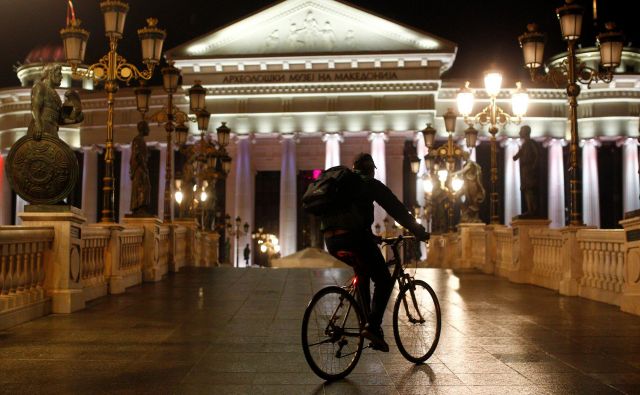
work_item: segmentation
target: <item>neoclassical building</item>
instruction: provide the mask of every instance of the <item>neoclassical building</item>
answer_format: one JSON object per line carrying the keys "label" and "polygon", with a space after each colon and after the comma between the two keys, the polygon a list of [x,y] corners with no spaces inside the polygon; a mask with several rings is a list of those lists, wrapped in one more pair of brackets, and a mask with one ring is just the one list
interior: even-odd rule
{"label": "neoclassical building", "polygon": [[[316,242],[316,226],[300,209],[300,197],[319,169],[349,163],[358,152],[371,152],[378,168],[376,176],[409,206],[425,205],[421,184],[424,165],[417,177],[410,172],[408,157],[415,152],[421,157],[427,152],[419,131],[431,122],[438,131],[439,140],[445,137],[442,115],[456,104],[456,95],[464,80],[446,80],[446,72],[454,64],[458,47],[450,41],[392,21],[338,1],[316,0],[287,0],[170,50],[164,55],[183,71],[183,92],[176,98],[180,110],[189,111],[186,89],[198,82],[207,89],[207,108],[211,112],[210,133],[224,121],[232,128],[233,138],[228,150],[234,164],[225,184],[221,212],[279,236],[283,257]],[[624,212],[640,208],[638,173],[638,115],[640,111],[640,50],[627,48],[613,83],[585,86],[579,98],[579,130],[581,141],[582,210],[585,224],[614,228]],[[530,97],[529,111],[523,121],[532,127],[532,136],[543,144],[545,177],[541,186],[553,227],[564,227],[567,202],[567,103],[564,89],[537,87],[525,81]],[[106,131],[106,97],[88,81],[75,82],[66,77],[65,84],[81,88],[85,117],[83,124],[61,129],[60,136],[75,149],[82,168],[81,182],[70,199],[93,223],[99,218],[103,147]],[[115,119],[116,166],[116,212],[120,219],[129,210],[130,189],[129,170],[130,144],[140,119],[132,88],[121,88],[117,95]],[[11,144],[25,133],[30,117],[30,87],[42,65],[28,62],[17,71],[22,86],[0,90],[0,147],[3,163]],[[498,135],[500,141],[499,168],[501,219],[506,224],[521,211],[518,164],[510,159],[518,149],[518,125],[507,125]],[[163,126],[154,124],[147,140],[152,152],[150,164],[153,182],[153,208],[162,219],[164,210],[163,198],[167,144]],[[13,224],[24,203],[12,192],[4,174],[0,179],[0,224]],[[480,129],[479,143],[471,153],[485,170],[485,183],[488,187],[489,149],[487,129]],[[476,113],[490,101],[476,76],[470,76],[471,86],[476,89]],[[500,93],[497,104],[510,111],[510,93],[516,88],[513,80]],[[167,96],[156,86],[150,103],[151,111],[162,108]],[[595,62],[596,48],[584,48],[578,55],[587,62]],[[455,137],[463,142],[464,121],[459,117]],[[247,235],[231,239],[231,252],[237,239],[241,249],[249,241]],[[376,211],[376,222],[384,227],[385,212]],[[190,132],[196,141],[197,127],[192,122]],[[488,201],[481,215],[488,222]]]}

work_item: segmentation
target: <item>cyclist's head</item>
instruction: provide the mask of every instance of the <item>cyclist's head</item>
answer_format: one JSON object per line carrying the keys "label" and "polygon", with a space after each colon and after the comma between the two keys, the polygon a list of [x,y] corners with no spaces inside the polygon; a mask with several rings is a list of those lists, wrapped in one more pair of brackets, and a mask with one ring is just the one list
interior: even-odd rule
{"label": "cyclist's head", "polygon": [[363,175],[372,177],[374,176],[376,167],[373,159],[371,155],[367,153],[361,153],[356,156],[353,165],[353,169],[358,171]]}

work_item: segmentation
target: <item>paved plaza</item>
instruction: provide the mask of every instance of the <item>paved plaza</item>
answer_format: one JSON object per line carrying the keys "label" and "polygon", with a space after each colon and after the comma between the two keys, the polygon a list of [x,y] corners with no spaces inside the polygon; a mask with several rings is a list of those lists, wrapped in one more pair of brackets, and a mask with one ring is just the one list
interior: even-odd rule
{"label": "paved plaza", "polygon": [[[438,349],[427,364],[416,366],[404,360],[395,346],[390,325],[385,331],[392,350],[388,355],[367,349],[353,373],[345,380],[327,384],[313,374],[306,363],[300,344],[300,328],[303,311],[313,292],[326,285],[345,282],[351,274],[348,270],[188,268],[164,281],[132,288],[123,295],[106,297],[92,303],[87,309],[70,315],[52,315],[0,332],[0,393],[155,394],[375,394],[536,394],[540,393],[581,394],[640,393],[640,318],[620,312],[616,307],[573,297],[563,297],[551,291],[529,285],[517,285],[495,277],[474,273],[457,273],[436,269],[419,269],[417,276],[431,283],[439,296],[443,312],[443,331]],[[389,325],[391,303],[384,320]]]}

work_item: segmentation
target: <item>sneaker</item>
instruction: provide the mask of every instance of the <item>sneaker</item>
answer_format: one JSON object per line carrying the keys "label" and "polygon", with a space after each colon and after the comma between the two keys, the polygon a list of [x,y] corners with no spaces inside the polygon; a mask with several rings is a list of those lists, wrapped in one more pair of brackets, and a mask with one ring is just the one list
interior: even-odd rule
{"label": "sneaker", "polygon": [[361,336],[371,341],[371,347],[372,349],[384,352],[389,352],[389,348],[388,344],[384,341],[384,335],[382,329],[379,327],[370,327],[369,324],[366,324],[364,329],[361,332]]}

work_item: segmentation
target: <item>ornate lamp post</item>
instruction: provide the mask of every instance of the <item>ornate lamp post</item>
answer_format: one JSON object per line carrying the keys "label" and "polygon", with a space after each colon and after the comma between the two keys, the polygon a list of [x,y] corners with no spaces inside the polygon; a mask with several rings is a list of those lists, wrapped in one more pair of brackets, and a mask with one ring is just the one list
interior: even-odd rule
{"label": "ornate lamp post", "polygon": [[[424,183],[427,211],[431,201],[431,194],[434,188],[433,181],[436,175],[441,189],[446,192],[448,198],[445,204],[448,215],[448,225],[449,231],[454,232],[454,226],[453,220],[454,214],[453,207],[457,192],[462,188],[464,180],[453,174],[456,168],[456,164],[460,161],[468,159],[469,154],[465,151],[453,141],[453,134],[455,130],[456,118],[456,114],[449,108],[444,115],[445,127],[448,134],[447,142],[434,149],[435,137],[437,132],[430,124],[422,131],[425,144],[429,151],[425,157],[425,161],[429,174]],[[474,146],[477,134],[476,130],[471,127],[465,131],[465,137],[467,146]]]}
{"label": "ornate lamp post", "polygon": [[157,27],[157,19],[151,18],[147,19],[147,26],[138,30],[138,35],[141,42],[143,62],[146,66],[146,70],[139,70],[135,65],[128,63],[126,59],[117,53],[118,42],[122,38],[126,16],[129,9],[129,4],[122,0],[104,0],[100,2],[100,7],[104,17],[105,33],[109,41],[109,52],[96,63],[89,66],[86,71],[79,71],[78,66],[84,63],[84,58],[89,32],[80,27],[80,20],[73,17],[69,19],[65,28],[61,29],[60,34],[63,41],[66,61],[71,65],[73,77],[91,77],[96,83],[103,82],[107,98],[108,109],[107,118],[107,137],[105,145],[105,174],[103,180],[103,203],[101,215],[101,223],[114,223],[114,202],[113,135],[113,119],[115,95],[119,88],[118,80],[129,84],[132,79],[150,80],[155,67],[160,61],[163,43],[166,36],[166,32]]}
{"label": "ornate lamp post", "polygon": [[[464,121],[472,128],[474,124],[487,125],[491,137],[490,141],[491,147],[491,182],[490,205],[490,223],[495,224],[500,223],[499,214],[498,186],[497,147],[496,135],[500,128],[510,123],[518,124],[526,113],[528,105],[528,94],[522,87],[520,82],[516,83],[516,91],[511,95],[513,116],[509,114],[496,104],[497,97],[501,90],[502,74],[496,71],[488,71],[484,76],[485,90],[490,99],[490,104],[477,114],[472,115],[474,100],[474,93],[469,87],[469,82],[459,91],[457,98],[458,112],[464,117]],[[467,141],[467,146],[474,148],[477,136],[477,130],[471,141]]]}
{"label": "ornate lamp post", "polygon": [[162,68],[163,88],[167,95],[167,102],[166,106],[148,117],[145,116],[149,109],[149,102],[151,91],[149,88],[142,86],[134,90],[136,98],[137,108],[142,115],[143,119],[165,124],[165,130],[167,133],[167,147],[165,173],[164,208],[163,220],[168,223],[172,222],[171,195],[173,177],[172,164],[173,151],[172,140],[172,134],[176,131],[176,141],[178,145],[185,144],[188,132],[188,128],[185,123],[189,120],[188,115],[176,107],[173,102],[173,96],[178,88],[180,77],[180,71],[171,63],[166,67]]}
{"label": "ornate lamp post", "polygon": [[241,235],[247,235],[249,231],[249,226],[248,222],[245,222],[241,229],[240,227],[242,220],[240,216],[236,217],[234,222],[236,227],[232,227],[230,220],[230,216],[228,214],[225,216],[227,231],[230,236],[235,236],[236,242],[236,267],[239,267],[239,239]]}
{"label": "ornate lamp post", "polygon": [[529,69],[532,81],[550,81],[557,87],[566,86],[569,109],[570,132],[571,136],[570,147],[570,226],[582,226],[582,215],[578,208],[579,195],[578,180],[578,145],[577,98],[580,92],[580,87],[577,82],[590,86],[592,82],[602,81],[609,84],[613,79],[613,70],[620,65],[624,38],[623,34],[617,30],[614,23],[605,23],[606,31],[597,35],[597,40],[600,51],[600,65],[603,70],[596,70],[589,67],[583,62],[578,63],[576,55],[576,45],[581,35],[582,23],[584,8],[570,0],[565,0],[567,3],[555,10],[560,24],[562,37],[567,44],[567,58],[558,65],[550,68],[546,74],[540,75],[537,71],[543,64],[545,34],[539,31],[536,24],[527,24],[527,31],[518,38],[523,53],[525,67]]}

